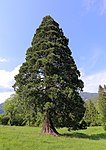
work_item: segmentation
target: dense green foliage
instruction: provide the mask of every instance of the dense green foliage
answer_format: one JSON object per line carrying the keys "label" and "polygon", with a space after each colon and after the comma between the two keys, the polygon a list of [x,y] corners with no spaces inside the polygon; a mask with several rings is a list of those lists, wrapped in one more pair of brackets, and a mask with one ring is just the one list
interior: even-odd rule
{"label": "dense green foliage", "polygon": [[1,120],[1,124],[10,125],[18,125],[18,126],[20,125],[24,125],[25,123],[25,119],[24,115],[25,116],[23,112],[23,110],[19,102],[19,98],[17,94],[13,94],[9,97],[11,98],[9,98],[5,101],[3,106],[4,114],[1,115],[1,119],[0,120]]}
{"label": "dense green foliage", "polygon": [[87,101],[85,104],[86,111],[85,112],[83,119],[87,124],[87,126],[93,126],[104,125],[104,129],[106,130],[106,88],[105,84],[103,88],[101,85],[99,86],[98,95],[94,97],[92,97],[92,99]]}
{"label": "dense green foliage", "polygon": [[63,150],[61,149],[66,150],[105,150],[106,148],[106,134],[102,127],[91,127],[86,130],[72,131],[71,132],[71,133],[66,130],[66,128],[60,129],[58,131],[64,134],[65,132],[65,136],[56,137],[50,136],[44,136],[40,134],[40,128],[26,127],[19,127],[11,126],[13,127],[7,126],[0,126],[0,150]]}
{"label": "dense green foliage", "polygon": [[99,112],[98,113],[97,109],[92,101],[93,100],[90,100],[86,102],[85,105],[86,110],[84,115],[83,119],[87,124],[87,126],[95,126],[100,125]]}
{"label": "dense green foliage", "polygon": [[106,127],[106,85],[103,86],[105,87],[99,86],[99,93],[98,91],[99,95],[99,99],[98,102],[99,106],[99,110],[101,114],[103,123]]}
{"label": "dense green foliage", "polygon": [[36,122],[37,114],[40,113],[45,114],[45,112],[49,112],[55,126],[68,127],[73,127],[77,126],[84,114],[85,109],[83,105],[84,103],[82,99],[78,93],[83,89],[83,82],[79,78],[81,73],[79,72],[72,56],[72,54],[68,46],[68,40],[65,36],[61,28],[59,28],[59,24],[53,20],[50,16],[43,17],[43,19],[33,38],[31,47],[27,49],[26,56],[26,60],[20,68],[19,73],[15,78],[16,81],[14,85],[14,89],[19,96],[21,105],[23,105],[25,113],[29,120],[29,125],[33,123],[33,118]]}

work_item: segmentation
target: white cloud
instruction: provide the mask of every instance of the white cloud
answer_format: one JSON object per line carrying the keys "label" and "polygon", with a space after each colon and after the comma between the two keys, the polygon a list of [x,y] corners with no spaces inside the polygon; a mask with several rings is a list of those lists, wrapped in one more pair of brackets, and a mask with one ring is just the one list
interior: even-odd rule
{"label": "white cloud", "polygon": [[102,85],[106,84],[106,71],[102,71],[104,72],[100,72],[95,74],[89,75],[84,75],[86,74],[82,73],[82,79],[84,83],[84,91],[87,92],[98,92],[98,88],[100,84],[101,85],[104,86]]}
{"label": "white cloud", "polygon": [[6,62],[8,61],[4,58],[1,58],[0,56],[0,63]]}
{"label": "white cloud", "polygon": [[0,104],[4,102],[6,99],[10,97],[10,95],[14,93],[14,91],[12,92],[2,92],[4,93],[0,92]]}
{"label": "white cloud", "polygon": [[96,1],[97,0],[83,0],[83,5],[86,10],[90,10],[94,5]]}
{"label": "white cloud", "polygon": [[92,10],[90,9],[95,10],[96,13],[102,16],[102,15],[106,14],[106,0],[99,0],[101,1],[95,0],[83,0],[83,6],[85,10],[89,12],[90,11]]}
{"label": "white cloud", "polygon": [[106,0],[102,0],[100,8],[100,15],[102,15],[106,14]]}
{"label": "white cloud", "polygon": [[[4,102],[13,92],[12,86],[14,83],[14,77],[17,73],[18,75],[18,73],[20,66],[20,65],[16,67],[17,68],[13,68],[15,69],[11,71],[1,70],[0,71],[0,88],[4,90],[0,92],[0,103]],[[7,90],[8,88],[8,92]]]}
{"label": "white cloud", "polygon": [[[92,70],[95,69],[95,68],[98,64],[99,60],[100,62],[100,57],[101,59],[103,55],[104,57],[105,53],[102,49],[103,48],[99,48],[93,47],[92,49],[91,47],[92,53],[92,55],[91,53],[89,58],[84,65],[84,68],[88,67],[88,70]],[[87,58],[86,57],[86,59],[87,59]]]}
{"label": "white cloud", "polygon": [[18,72],[20,65],[18,66],[13,70],[12,71],[0,70],[0,86],[6,88],[11,87],[12,83],[13,84],[14,77],[17,73],[18,75]]}

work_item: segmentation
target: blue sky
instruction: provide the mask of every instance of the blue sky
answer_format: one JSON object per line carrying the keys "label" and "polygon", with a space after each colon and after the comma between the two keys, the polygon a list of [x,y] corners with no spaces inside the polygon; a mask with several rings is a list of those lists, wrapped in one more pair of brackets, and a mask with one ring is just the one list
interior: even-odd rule
{"label": "blue sky", "polygon": [[66,37],[69,38],[69,46],[77,66],[81,73],[81,77],[85,84],[84,91],[91,92],[98,92],[98,88],[99,84],[106,84],[106,62],[105,64],[106,55],[106,0],[62,0],[64,1],[58,0],[52,0],[54,1],[46,0],[15,0],[17,1],[12,0],[6,1],[8,0],[0,1],[0,103],[2,102],[13,93],[12,85],[14,82],[14,75],[17,74],[20,66],[25,60],[25,56],[26,50],[30,47],[33,36],[36,30],[39,26],[44,16],[49,15],[54,18],[54,20],[58,22],[60,26],[63,30]]}

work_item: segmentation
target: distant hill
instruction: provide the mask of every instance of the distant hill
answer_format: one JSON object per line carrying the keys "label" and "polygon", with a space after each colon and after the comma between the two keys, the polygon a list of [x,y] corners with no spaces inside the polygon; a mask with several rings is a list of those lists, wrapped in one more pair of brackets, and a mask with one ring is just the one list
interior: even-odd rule
{"label": "distant hill", "polygon": [[97,97],[98,95],[98,93],[93,93],[85,92],[81,92],[80,96],[81,96],[84,101],[86,101],[94,97]]}
{"label": "distant hill", "polygon": [[0,114],[4,113],[3,112],[2,108],[4,103],[1,103],[0,106]]}

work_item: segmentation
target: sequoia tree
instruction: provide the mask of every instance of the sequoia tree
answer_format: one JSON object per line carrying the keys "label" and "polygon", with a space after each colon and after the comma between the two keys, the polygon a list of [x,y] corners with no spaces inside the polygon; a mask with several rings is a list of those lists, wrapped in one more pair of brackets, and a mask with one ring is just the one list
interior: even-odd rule
{"label": "sequoia tree", "polygon": [[83,105],[84,103],[79,94],[83,87],[83,82],[79,79],[80,73],[78,69],[72,56],[72,53],[68,46],[68,40],[65,36],[61,28],[59,28],[59,23],[55,22],[53,18],[49,16],[43,17],[43,19],[39,27],[34,35],[31,45],[31,47],[27,49],[26,56],[26,61],[22,65],[19,70],[19,74],[15,76],[15,81],[14,88],[21,98],[21,100],[26,107],[26,109],[31,107],[36,113],[41,112],[44,116],[44,122],[42,130],[42,133],[54,135],[59,135],[54,126],[59,125],[63,127],[69,127],[67,128],[76,127],[77,129],[77,126],[84,114],[85,109]]}

